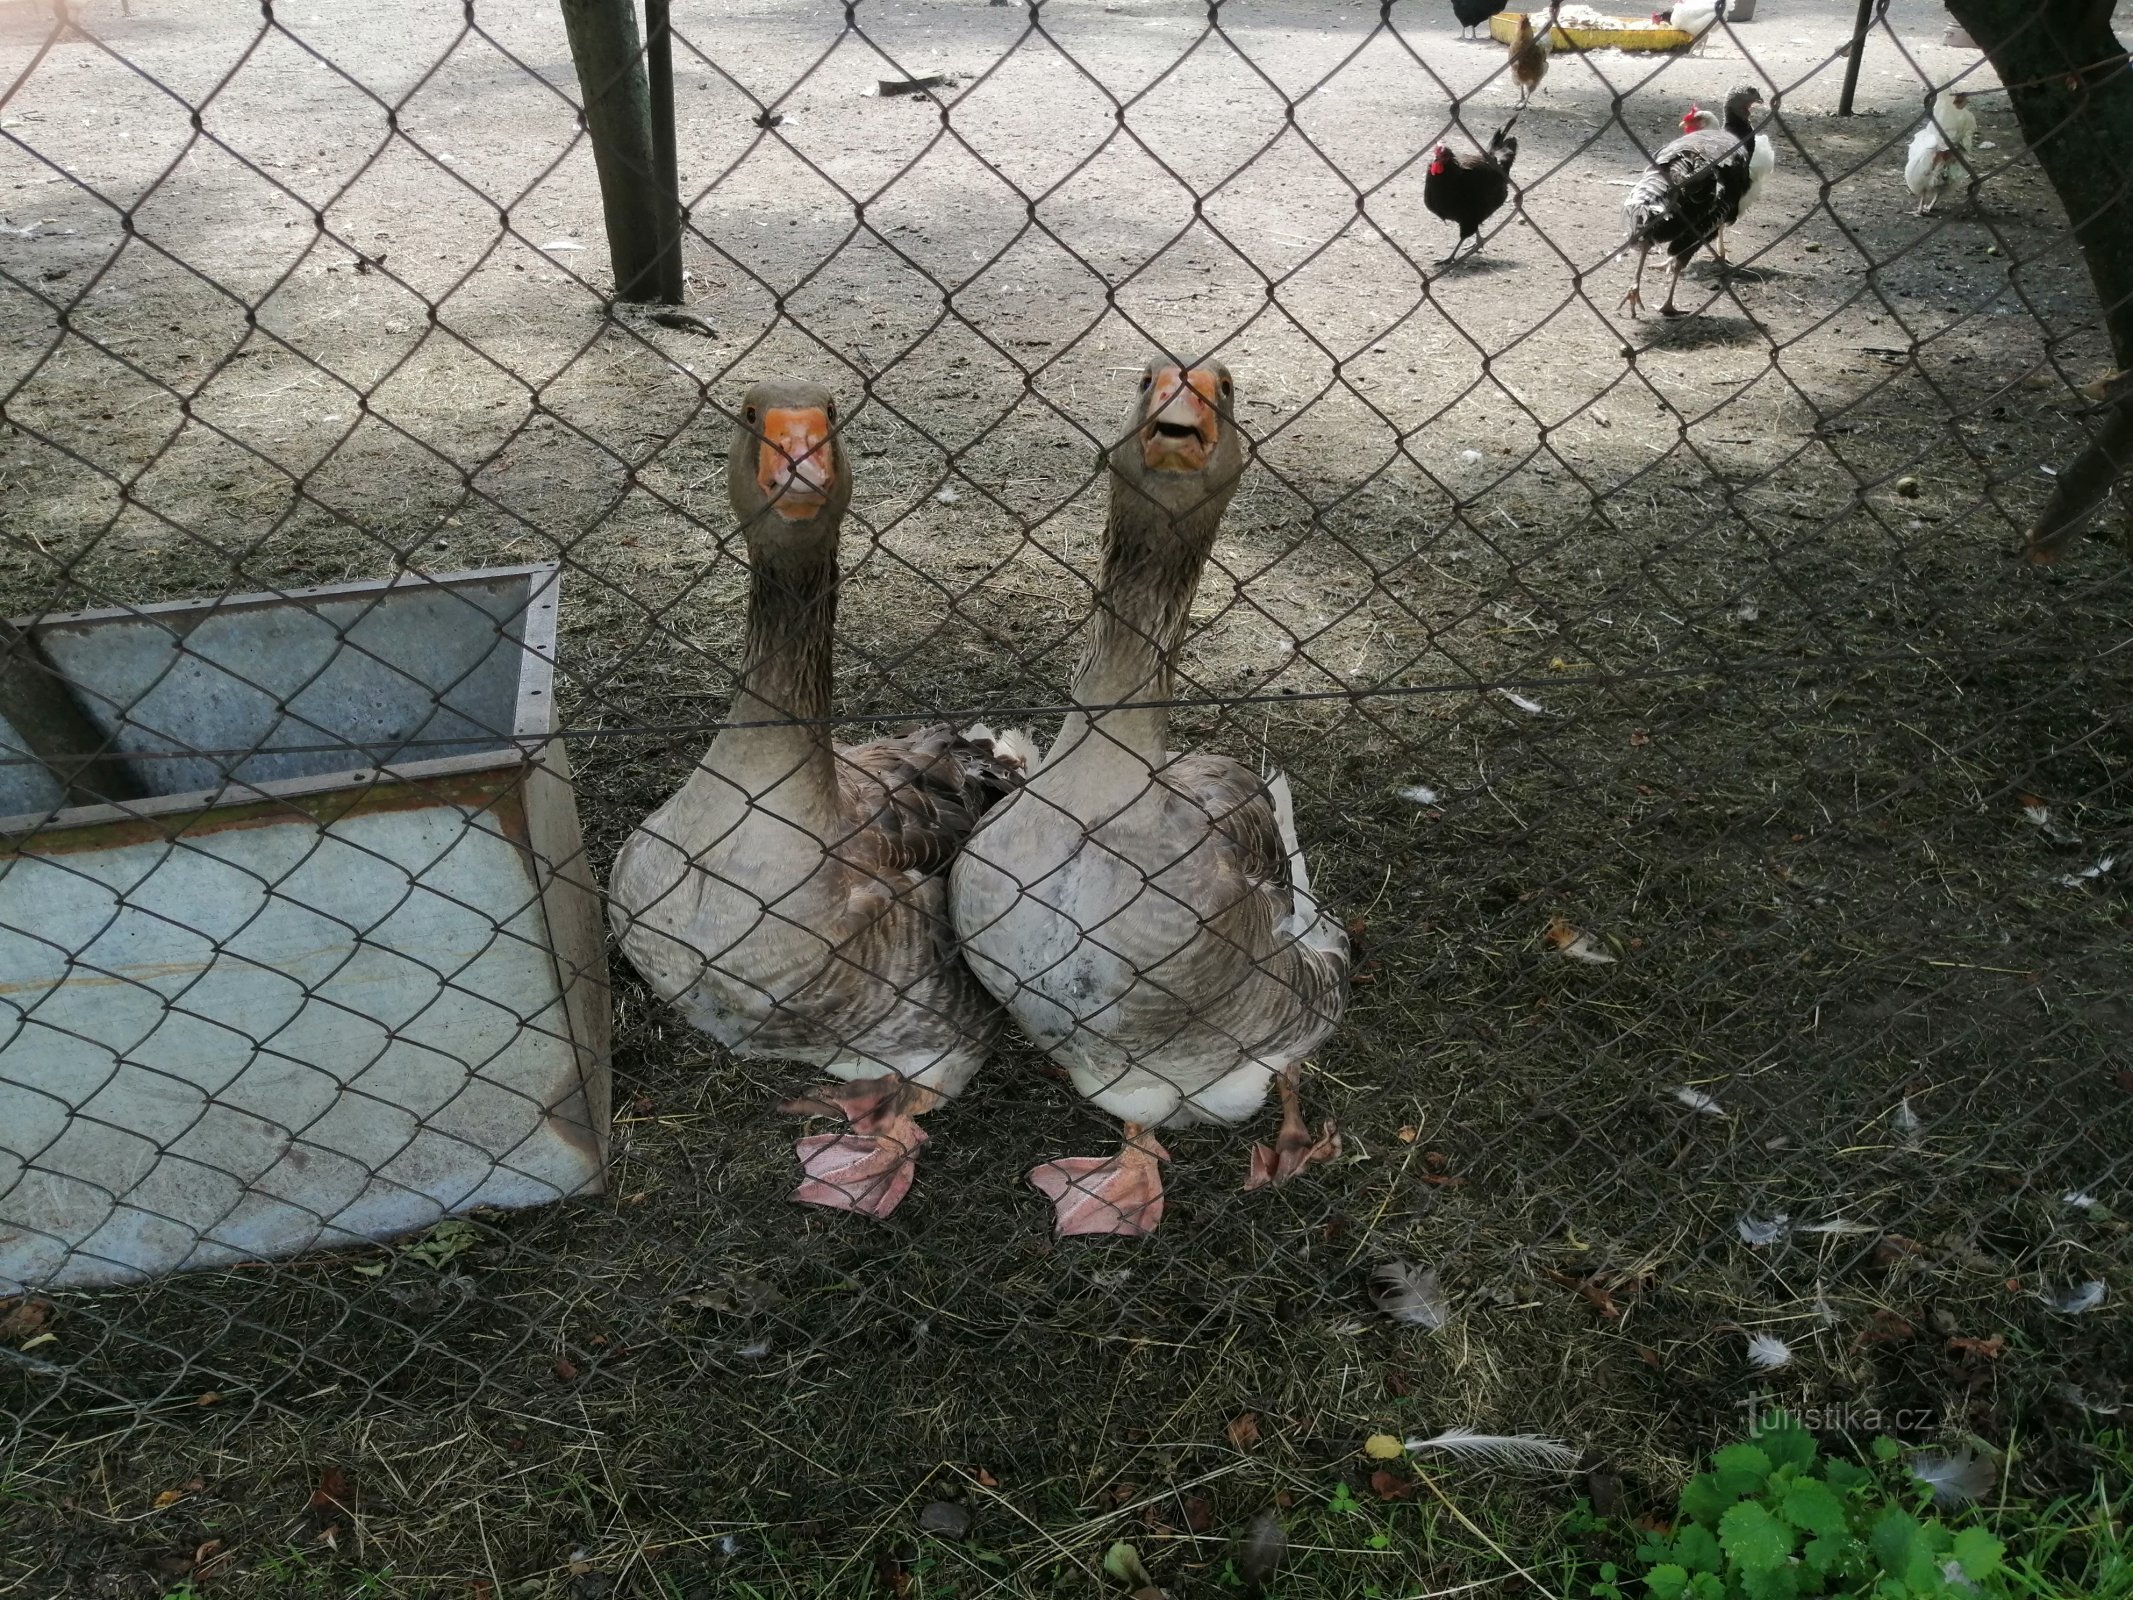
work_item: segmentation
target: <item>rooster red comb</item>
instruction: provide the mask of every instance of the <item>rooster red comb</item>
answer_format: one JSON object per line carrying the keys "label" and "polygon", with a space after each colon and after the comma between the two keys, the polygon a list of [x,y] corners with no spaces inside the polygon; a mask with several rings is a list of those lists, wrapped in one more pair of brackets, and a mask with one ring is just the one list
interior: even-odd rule
{"label": "rooster red comb", "polygon": [[1686,130],[1693,131],[1702,116],[1701,107],[1693,101],[1681,120],[1681,126]]}

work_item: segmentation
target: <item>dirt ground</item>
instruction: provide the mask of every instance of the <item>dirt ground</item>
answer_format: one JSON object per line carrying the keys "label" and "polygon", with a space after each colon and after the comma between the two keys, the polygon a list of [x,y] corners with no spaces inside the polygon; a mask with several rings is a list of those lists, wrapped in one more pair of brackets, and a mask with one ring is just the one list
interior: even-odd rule
{"label": "dirt ground", "polygon": [[[1899,173],[1928,82],[1994,82],[1923,0],[1898,0],[1865,54],[1857,117],[1835,116],[1849,6],[1775,0],[1700,57],[1562,56],[1518,122],[1520,202],[1472,261],[1438,270],[1451,233],[1419,204],[1427,152],[1511,114],[1501,47],[1460,40],[1444,8],[1310,3],[1061,0],[1018,6],[677,0],[680,155],[696,333],[606,311],[598,202],[556,8],[539,0],[412,8],[313,0],[255,10],[92,0],[73,39],[21,0],[0,11],[0,615],[560,557],[568,566],[560,683],[595,864],[687,771],[733,686],[746,572],[724,508],[725,404],[756,376],[812,372],[847,396],[860,484],[847,540],[838,695],[855,724],[1004,708],[1048,733],[1077,647],[1103,505],[1096,456],[1153,346],[1226,358],[1257,454],[1195,608],[1180,736],[1291,772],[1316,880],[1368,943],[1353,1007],[1307,1087],[1346,1132],[1345,1159],[1278,1193],[1235,1193],[1250,1133],[1177,1137],[1170,1218],[1145,1244],[1057,1243],[1022,1171],[1110,1132],[1015,1050],[939,1118],[912,1200],[885,1226],[790,1207],[793,1070],[728,1061],[618,972],[615,1167],[609,1196],[388,1249],[70,1296],[0,1339],[0,1595],[1097,1595],[1109,1543],[1130,1537],[1176,1596],[1231,1592],[1231,1540],[1270,1503],[1290,1524],[1286,1596],[1566,1593],[1580,1478],[1433,1466],[1411,1498],[1373,1491],[1362,1438],[1459,1426],[1557,1435],[1624,1474],[1630,1511],[1654,1510],[1757,1393],[1834,1409],[1840,1430],[2025,1441],[2024,1494],[2077,1477],[2092,1413],[2128,1387],[2129,963],[2131,601],[2124,553],[2095,541],[2044,573],[2008,553],[2080,434],[2073,388],[2109,365],[2086,275],[1999,98],[1980,94],[1979,192],[1919,219]],[[1725,276],[1694,267],[1692,320],[1621,319],[1620,193],[1684,110],[1759,82],[1779,163]],[[1376,1314],[1369,1272],[1391,1258],[1437,1268],[1454,1318],[1428,1334]],[[869,94],[880,77],[953,73],[942,101]],[[2061,1316],[2037,1291],[2105,1281],[2103,1311]],[[1590,934],[1606,963],[1567,959],[1543,935],[1556,918]],[[1785,1371],[1750,1371],[1743,1331],[1790,1340]],[[967,1539],[920,1530],[934,1500],[975,1513]],[[1800,1232],[1754,1247],[1739,1222],[1784,1214]]]}

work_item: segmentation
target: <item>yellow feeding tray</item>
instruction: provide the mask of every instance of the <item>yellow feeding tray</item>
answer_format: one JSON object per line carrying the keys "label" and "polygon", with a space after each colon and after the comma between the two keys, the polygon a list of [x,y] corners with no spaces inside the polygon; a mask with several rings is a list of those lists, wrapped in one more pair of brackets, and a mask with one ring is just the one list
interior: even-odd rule
{"label": "yellow feeding tray", "polygon": [[[1677,51],[1693,43],[1695,36],[1685,30],[1647,25],[1638,26],[1628,19],[1615,19],[1620,25],[1611,27],[1569,27],[1558,25],[1554,32],[1554,48],[1580,51],[1613,48],[1629,51]],[[1490,32],[1495,39],[1507,45],[1514,42],[1522,12],[1499,12],[1490,19]]]}

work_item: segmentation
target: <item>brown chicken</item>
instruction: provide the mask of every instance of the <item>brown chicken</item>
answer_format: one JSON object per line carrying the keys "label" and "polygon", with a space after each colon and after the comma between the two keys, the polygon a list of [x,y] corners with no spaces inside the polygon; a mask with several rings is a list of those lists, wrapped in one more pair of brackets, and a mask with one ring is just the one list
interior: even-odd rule
{"label": "brown chicken", "polygon": [[1520,14],[1510,51],[1509,64],[1513,75],[1520,87],[1522,105],[1539,86],[1547,72],[1553,48],[1557,14],[1561,0],[1551,0],[1544,24],[1536,31],[1530,14]]}

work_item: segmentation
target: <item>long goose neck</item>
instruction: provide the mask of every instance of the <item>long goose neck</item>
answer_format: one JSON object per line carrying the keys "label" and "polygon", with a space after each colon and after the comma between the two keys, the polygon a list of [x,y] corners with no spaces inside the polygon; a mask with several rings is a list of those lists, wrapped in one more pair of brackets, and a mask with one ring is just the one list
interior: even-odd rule
{"label": "long goose neck", "polygon": [[1132,482],[1114,476],[1089,644],[1072,683],[1071,697],[1078,709],[1062,732],[1062,747],[1072,742],[1069,736],[1092,727],[1154,764],[1166,757],[1169,713],[1163,705],[1128,705],[1125,709],[1105,710],[1128,702],[1166,701],[1172,696],[1176,655],[1228,495],[1224,492],[1176,517]]}
{"label": "long goose neck", "polygon": [[729,725],[715,737],[704,765],[727,778],[738,778],[755,794],[764,786],[798,781],[827,800],[835,794],[834,758],[828,721],[832,700],[832,653],[838,594],[837,542],[833,536],[798,548],[752,548],[746,648],[741,685],[729,711]]}

